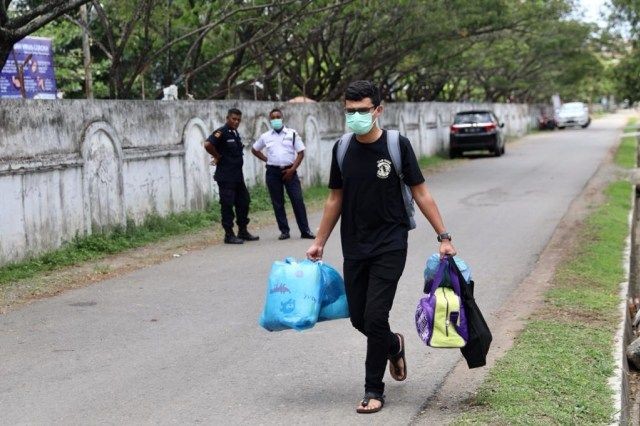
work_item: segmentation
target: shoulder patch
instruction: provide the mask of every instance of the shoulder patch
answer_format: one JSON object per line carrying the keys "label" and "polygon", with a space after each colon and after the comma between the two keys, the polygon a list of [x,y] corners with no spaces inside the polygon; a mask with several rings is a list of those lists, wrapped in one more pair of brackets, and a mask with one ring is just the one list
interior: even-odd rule
{"label": "shoulder patch", "polygon": [[222,134],[222,132],[218,130],[219,131],[215,131],[213,135],[214,135],[215,138],[220,138]]}

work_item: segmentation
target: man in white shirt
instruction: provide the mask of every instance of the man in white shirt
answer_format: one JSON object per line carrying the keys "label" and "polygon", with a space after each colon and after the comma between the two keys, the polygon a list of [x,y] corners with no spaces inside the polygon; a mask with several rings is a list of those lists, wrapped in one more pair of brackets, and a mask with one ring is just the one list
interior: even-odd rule
{"label": "man in white shirt", "polygon": [[[284,190],[286,190],[292,205],[294,213],[302,238],[307,239],[315,239],[315,235],[310,230],[303,198],[302,188],[296,170],[303,160],[305,147],[302,140],[295,130],[283,126],[283,115],[281,110],[274,108],[269,115],[272,130],[263,133],[253,145],[252,152],[255,156],[266,163],[266,183],[269,191],[277,222],[281,233],[278,240],[284,240],[290,238],[290,230],[287,219],[284,204]],[[266,149],[266,155],[261,151]]]}

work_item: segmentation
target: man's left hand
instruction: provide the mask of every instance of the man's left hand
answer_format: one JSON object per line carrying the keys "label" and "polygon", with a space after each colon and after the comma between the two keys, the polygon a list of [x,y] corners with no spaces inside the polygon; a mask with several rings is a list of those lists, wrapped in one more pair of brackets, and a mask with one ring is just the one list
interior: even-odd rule
{"label": "man's left hand", "polygon": [[293,177],[296,171],[292,168],[288,168],[290,169],[283,170],[282,173],[282,177],[285,182],[289,182]]}
{"label": "man's left hand", "polygon": [[457,254],[456,250],[452,244],[449,240],[443,240],[440,244],[439,250],[440,258],[445,258],[443,257],[447,255],[451,256],[455,256]]}

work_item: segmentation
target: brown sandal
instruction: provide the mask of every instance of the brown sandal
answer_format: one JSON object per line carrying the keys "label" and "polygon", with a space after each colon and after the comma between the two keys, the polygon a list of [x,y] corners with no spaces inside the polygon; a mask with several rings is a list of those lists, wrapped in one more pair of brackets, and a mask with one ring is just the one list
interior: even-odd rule
{"label": "brown sandal", "polygon": [[364,397],[361,403],[362,407],[367,407],[371,399],[374,399],[379,401],[381,405],[376,408],[370,409],[358,407],[356,410],[357,413],[364,414],[374,413],[379,412],[383,408],[385,401],[384,396],[373,392],[366,392]]}
{"label": "brown sandal", "polygon": [[[398,337],[400,344],[400,350],[397,355],[389,356],[389,368],[390,374],[394,380],[399,381],[404,381],[407,376],[407,365],[405,355],[405,348],[403,335],[399,333],[395,333]],[[400,366],[399,361],[402,360],[402,366]]]}

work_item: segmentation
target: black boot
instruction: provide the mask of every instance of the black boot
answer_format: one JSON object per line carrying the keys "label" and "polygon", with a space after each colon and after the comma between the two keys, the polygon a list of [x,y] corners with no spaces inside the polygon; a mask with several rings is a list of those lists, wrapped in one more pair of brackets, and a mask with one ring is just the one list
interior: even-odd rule
{"label": "black boot", "polygon": [[239,238],[234,234],[233,230],[225,230],[225,234],[224,243],[227,244],[241,244],[245,243],[243,239]]}
{"label": "black boot", "polygon": [[249,233],[246,227],[241,227],[240,229],[239,227],[238,237],[243,240],[246,241],[255,241],[259,240],[259,236],[255,236]]}

